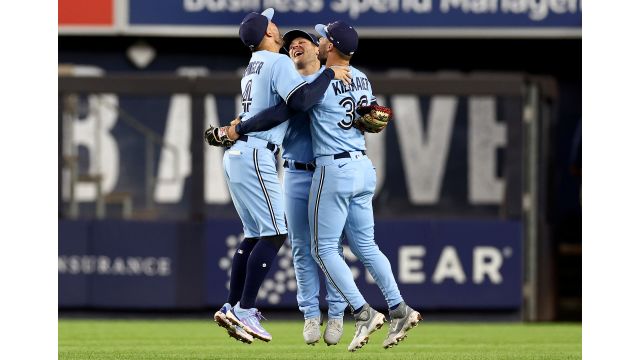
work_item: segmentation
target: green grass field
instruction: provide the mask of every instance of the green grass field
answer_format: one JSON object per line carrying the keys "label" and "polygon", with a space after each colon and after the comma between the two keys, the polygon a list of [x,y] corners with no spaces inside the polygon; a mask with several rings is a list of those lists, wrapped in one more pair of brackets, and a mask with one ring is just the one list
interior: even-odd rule
{"label": "green grass field", "polygon": [[381,345],[387,330],[387,325],[373,335],[368,345],[354,353],[349,353],[346,348],[353,334],[353,322],[345,322],[345,335],[337,346],[327,347],[322,342],[314,347],[304,344],[301,334],[303,321],[266,321],[265,326],[273,335],[274,340],[268,344],[257,340],[250,346],[234,340],[212,321],[204,320],[59,320],[58,331],[58,345],[59,359],[273,359],[281,360],[288,359],[467,359],[581,359],[581,324],[454,323],[431,323],[424,321],[410,332],[406,340],[398,346],[388,350],[383,349]]}

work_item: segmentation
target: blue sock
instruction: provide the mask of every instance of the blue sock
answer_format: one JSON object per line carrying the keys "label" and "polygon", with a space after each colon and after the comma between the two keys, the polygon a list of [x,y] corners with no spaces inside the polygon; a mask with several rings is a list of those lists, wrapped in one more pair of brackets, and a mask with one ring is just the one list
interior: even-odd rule
{"label": "blue sock", "polygon": [[390,306],[390,310],[395,310],[397,307],[398,309],[398,307],[401,303],[401,302],[397,304],[391,307]]}
{"label": "blue sock", "polygon": [[238,247],[233,257],[230,278],[230,287],[227,302],[233,307],[241,298],[245,282],[247,266],[248,260],[253,249],[258,242],[258,238],[245,238]]}
{"label": "blue sock", "polygon": [[354,310],[353,313],[355,315],[359,313],[363,309],[364,305],[360,307],[359,308]]}
{"label": "blue sock", "polygon": [[265,278],[269,271],[273,261],[275,259],[280,248],[286,238],[286,235],[275,235],[277,236],[261,238],[251,253],[247,266],[247,273],[244,287],[240,301],[240,308],[245,309],[254,308],[258,292]]}

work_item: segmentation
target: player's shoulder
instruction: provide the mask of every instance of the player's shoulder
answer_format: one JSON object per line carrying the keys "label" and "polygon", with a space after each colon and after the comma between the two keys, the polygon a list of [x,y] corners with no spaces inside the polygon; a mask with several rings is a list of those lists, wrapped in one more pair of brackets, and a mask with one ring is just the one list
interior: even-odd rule
{"label": "player's shoulder", "polygon": [[350,67],[351,69],[352,77],[358,76],[359,77],[365,77],[366,79],[367,75],[364,72],[357,68],[351,65]]}
{"label": "player's shoulder", "polygon": [[288,56],[270,51],[262,50],[264,51],[255,52],[251,60],[255,59],[259,59],[262,61],[267,62],[273,64],[277,62],[284,60],[282,59],[286,59],[290,60]]}
{"label": "player's shoulder", "polygon": [[279,53],[269,52],[269,57],[274,63],[279,62],[284,62],[284,61],[288,62],[292,62],[292,61],[289,57],[289,56]]}

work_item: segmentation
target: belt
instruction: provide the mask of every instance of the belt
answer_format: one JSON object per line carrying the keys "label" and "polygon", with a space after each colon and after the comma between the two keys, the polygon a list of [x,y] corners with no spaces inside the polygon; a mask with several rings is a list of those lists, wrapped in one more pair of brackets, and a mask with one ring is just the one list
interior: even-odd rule
{"label": "belt", "polygon": [[315,164],[311,163],[303,163],[291,160],[285,160],[283,166],[286,168],[290,168],[292,167],[298,170],[314,171],[316,167],[315,168]]}
{"label": "belt", "polygon": [[[272,143],[264,141],[268,144],[266,144],[266,148],[273,152],[275,149],[275,155],[277,156],[279,152],[279,150],[278,146]],[[247,139],[249,139],[247,135],[242,135],[236,140],[246,142],[250,141]]]}
{"label": "belt", "polygon": [[[333,155],[334,159],[349,158],[351,157],[350,152],[346,152],[346,151],[341,153]],[[362,153],[362,155],[366,155],[366,151],[362,150],[363,151],[358,151]],[[356,152],[358,152],[357,150]]]}

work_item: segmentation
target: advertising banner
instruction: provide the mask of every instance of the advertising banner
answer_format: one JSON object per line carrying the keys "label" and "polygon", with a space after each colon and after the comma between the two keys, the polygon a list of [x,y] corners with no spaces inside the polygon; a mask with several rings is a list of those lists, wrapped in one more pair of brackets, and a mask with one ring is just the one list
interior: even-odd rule
{"label": "advertising banner", "polygon": [[[58,300],[60,308],[148,309],[174,309],[216,307],[227,301],[232,257],[243,236],[240,220],[208,220],[202,229],[198,224],[112,221],[59,221]],[[414,307],[424,309],[478,310],[482,309],[519,310],[522,299],[522,223],[517,221],[477,220],[377,220],[375,229],[376,243],[389,260],[403,298]],[[297,308],[296,295],[297,287],[290,246],[288,241],[281,249],[258,294],[258,305],[262,308]],[[345,259],[360,290],[370,304],[379,308],[386,306],[383,296],[362,263],[351,251],[346,240],[343,245]],[[322,281],[320,302],[325,307],[324,276],[320,273]],[[320,271],[317,267],[308,271]]]}
{"label": "advertising banner", "polygon": [[73,0],[59,0],[59,34],[141,34],[153,36],[238,36],[238,27],[245,14],[254,11],[259,12],[267,8],[274,8],[276,13],[273,20],[281,29],[304,28],[311,30],[315,24],[340,20],[354,25],[362,37],[395,37],[399,36],[418,37],[480,37],[485,36],[508,37],[579,37],[581,33],[582,0],[541,0],[535,1],[513,0],[319,0],[227,0],[97,0],[89,1]]}
{"label": "advertising banner", "polygon": [[136,308],[171,308],[176,306],[176,284],[178,260],[176,225],[167,223],[124,222],[119,221],[59,221],[58,288],[58,302],[60,307]]}
{"label": "advertising banner", "polygon": [[[424,309],[484,309],[517,310],[522,306],[522,223],[515,221],[411,220],[400,221],[382,220],[377,219],[375,229],[376,243],[389,260],[403,298],[414,307]],[[207,305],[216,307],[226,302],[231,261],[236,248],[242,238],[240,223],[211,221],[206,226],[206,287]],[[258,294],[258,306],[266,308],[296,308],[296,285],[290,247],[288,242],[281,250]],[[345,259],[362,294],[372,306],[384,309],[387,305],[379,289],[363,265],[349,249],[347,241],[343,245]],[[323,282],[321,287],[324,294],[324,276],[320,275]],[[326,306],[323,294],[320,302]],[[316,268],[309,271],[320,271]]]}
{"label": "advertising banner", "polygon": [[421,28],[431,29],[446,28],[577,28],[581,28],[581,0],[558,1],[554,0],[529,1],[505,0],[474,1],[470,0],[354,0],[314,0],[292,1],[258,0],[235,1],[193,0],[169,0],[160,2],[153,0],[129,0],[129,20],[131,25],[159,25],[219,27],[226,26],[237,27],[246,13],[271,7],[275,9],[276,14],[273,20],[281,27],[311,27],[315,24],[340,20],[353,24],[359,29],[374,29],[383,34],[386,29],[398,29]]}

